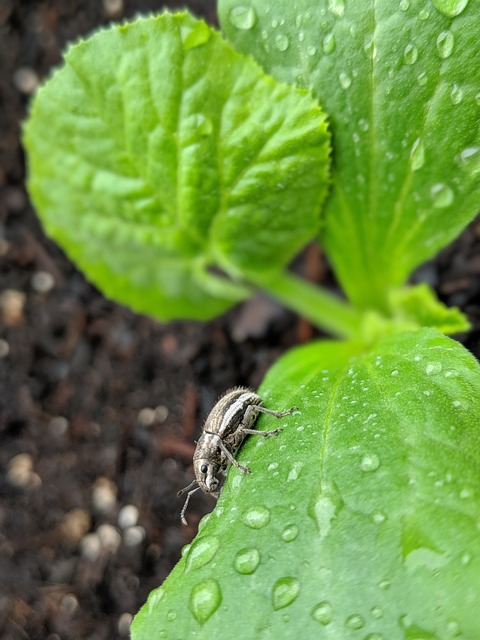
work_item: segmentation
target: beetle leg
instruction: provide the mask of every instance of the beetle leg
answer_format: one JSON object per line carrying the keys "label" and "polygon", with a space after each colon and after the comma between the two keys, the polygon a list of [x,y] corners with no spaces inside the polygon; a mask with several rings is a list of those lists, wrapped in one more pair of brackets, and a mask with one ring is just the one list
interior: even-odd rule
{"label": "beetle leg", "polygon": [[[185,515],[190,499],[190,497],[201,487],[196,487],[196,488],[189,491],[183,507],[180,514],[180,517],[183,524],[186,525],[188,524]],[[187,486],[187,488],[185,490],[189,488]]]}

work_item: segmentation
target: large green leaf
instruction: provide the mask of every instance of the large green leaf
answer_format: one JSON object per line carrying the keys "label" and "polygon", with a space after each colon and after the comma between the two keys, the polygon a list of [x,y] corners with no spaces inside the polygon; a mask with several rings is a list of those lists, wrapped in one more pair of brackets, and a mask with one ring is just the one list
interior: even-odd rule
{"label": "large green leaf", "polygon": [[219,0],[220,21],[227,36],[240,50],[248,52],[279,79],[314,88],[331,121],[334,146],[334,192],[328,202],[322,241],[348,296],[360,306],[385,307],[388,288],[402,284],[414,268],[454,238],[480,208],[480,59],[478,52],[480,13],[475,0],[295,0]]}
{"label": "large green leaf", "polygon": [[[462,346],[430,328],[384,338],[370,353],[355,353],[354,344],[330,342],[317,343],[292,350],[273,367],[260,389],[267,407],[282,408],[297,404],[300,413],[280,420],[285,429],[275,438],[249,438],[238,458],[252,469],[248,477],[232,468],[215,511],[204,519],[199,534],[163,586],[153,592],[133,624],[133,640],[200,638],[309,638],[336,640],[450,640],[454,638],[477,640],[480,636],[478,605],[480,601],[480,437],[480,371],[478,363]],[[276,418],[261,416],[260,429],[273,428]]]}
{"label": "large green leaf", "polygon": [[319,206],[325,194],[329,145],[324,116],[309,92],[282,84],[267,76],[254,61],[234,51],[212,28],[186,14],[165,15],[107,29],[74,46],[66,54],[65,63],[36,95],[24,133],[29,163],[29,190],[48,233],[59,242],[92,280],[111,297],[165,320],[174,317],[209,318],[247,295],[248,290],[219,273],[219,267],[236,276],[246,266],[256,270],[281,268],[319,230]]}

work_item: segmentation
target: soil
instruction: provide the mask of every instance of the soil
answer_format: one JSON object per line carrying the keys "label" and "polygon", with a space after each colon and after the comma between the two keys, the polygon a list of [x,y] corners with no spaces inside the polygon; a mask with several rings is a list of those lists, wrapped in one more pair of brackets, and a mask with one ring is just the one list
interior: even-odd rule
{"label": "soil", "polygon": [[[129,622],[153,588],[161,584],[179,558],[182,546],[192,539],[200,517],[214,506],[208,497],[196,494],[189,509],[189,527],[182,526],[178,516],[183,502],[175,493],[192,479],[191,457],[201,424],[218,395],[228,387],[242,384],[257,387],[268,367],[288,348],[316,335],[309,325],[260,295],[210,323],[180,322],[162,325],[107,300],[90,285],[43,232],[24,191],[24,162],[18,134],[32,91],[59,59],[66,44],[100,25],[137,14],[182,6],[216,24],[214,0],[156,2],[147,0],[29,1],[2,0],[0,7],[0,553],[0,639],[99,640],[128,637]],[[460,339],[479,357],[480,315],[480,223],[477,219],[441,256],[421,268],[416,278],[431,282],[446,303],[459,305],[471,318],[474,328]],[[329,270],[317,249],[310,247],[298,266],[310,278],[331,286]]]}

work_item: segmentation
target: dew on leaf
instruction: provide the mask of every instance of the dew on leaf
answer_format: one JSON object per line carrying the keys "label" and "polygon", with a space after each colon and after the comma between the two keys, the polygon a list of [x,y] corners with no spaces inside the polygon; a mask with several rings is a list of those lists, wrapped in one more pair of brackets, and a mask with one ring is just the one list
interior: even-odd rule
{"label": "dew on leaf", "polygon": [[386,521],[386,517],[384,513],[380,511],[377,511],[372,514],[372,518],[375,524],[381,524]]}
{"label": "dew on leaf", "polygon": [[299,531],[298,527],[295,525],[288,525],[283,531],[281,535],[282,539],[286,542],[290,542],[296,539],[298,535]]}
{"label": "dew on leaf", "polygon": [[427,76],[426,72],[421,72],[417,77],[417,81],[420,86],[425,86],[428,80],[428,76]]}
{"label": "dew on leaf", "polygon": [[252,28],[256,23],[257,17],[255,10],[251,7],[239,5],[231,9],[229,16],[229,20],[232,25],[237,28],[241,30],[248,30]]}
{"label": "dew on leaf", "polygon": [[167,620],[169,621],[173,621],[175,620],[177,616],[177,612],[174,610],[170,610],[167,614]]}
{"label": "dew on leaf", "polygon": [[365,640],[385,640],[383,634],[377,633],[378,632],[374,632],[372,633],[367,635],[364,639]]}
{"label": "dew on leaf", "polygon": [[480,172],[480,146],[472,146],[464,149],[459,155],[460,166],[470,173],[475,174]]}
{"label": "dew on leaf", "polygon": [[358,614],[353,614],[346,619],[345,623],[348,628],[356,630],[359,629],[364,628],[362,627],[366,624],[362,616]]}
{"label": "dew on leaf", "polygon": [[452,104],[456,105],[461,103],[460,102],[462,101],[463,97],[463,90],[455,83],[452,88],[450,93],[450,97]]}
{"label": "dew on leaf", "polygon": [[440,33],[436,40],[437,51],[442,59],[446,59],[452,54],[454,46],[454,36],[452,32],[447,30]]}
{"label": "dew on leaf", "polygon": [[307,47],[307,55],[310,55],[308,56],[313,57],[317,52],[317,51],[316,47],[311,45]]}
{"label": "dew on leaf", "polygon": [[220,540],[216,537],[212,536],[201,540],[197,543],[193,544],[186,558],[186,570],[195,570],[209,563],[215,555],[220,545]]}
{"label": "dew on leaf", "polygon": [[411,150],[410,154],[410,158],[412,171],[416,171],[423,167],[425,160],[425,152],[423,143],[421,138],[417,138],[414,143]]}
{"label": "dew on leaf", "polygon": [[419,19],[423,21],[428,20],[428,19],[430,16],[429,10],[423,9],[421,10],[420,10],[418,15]]}
{"label": "dew on leaf", "polygon": [[443,183],[437,183],[430,188],[430,192],[433,202],[433,206],[436,208],[445,208],[449,206],[453,203],[454,198],[454,194],[451,188],[447,185]]}
{"label": "dew on leaf", "polygon": [[339,79],[341,87],[345,90],[349,88],[351,85],[352,81],[350,77],[345,72],[341,72],[339,75]]}
{"label": "dew on leaf", "polygon": [[432,0],[432,3],[438,11],[448,17],[453,17],[459,15],[465,8],[470,0]]}
{"label": "dew on leaf", "polygon": [[375,43],[372,37],[368,37],[363,46],[364,53],[365,53],[368,58],[372,60],[375,59],[376,55],[376,50]]}
{"label": "dew on leaf", "polygon": [[187,28],[189,29],[182,28],[183,42],[183,47],[186,51],[202,45],[206,43],[210,40],[212,33],[211,29],[204,22],[199,22],[192,28]]}
{"label": "dew on leaf", "polygon": [[323,625],[327,625],[331,623],[333,618],[333,613],[332,608],[329,602],[323,601],[317,605],[312,609],[311,614],[312,618],[318,622]]}
{"label": "dew on leaf", "polygon": [[409,9],[410,5],[410,4],[409,0],[401,0],[399,4],[399,8],[403,11],[407,11]]}
{"label": "dew on leaf", "polygon": [[396,368],[395,370],[392,370],[391,375],[392,376],[398,376],[399,372]]}
{"label": "dew on leaf", "polygon": [[328,0],[328,7],[329,11],[337,17],[341,17],[344,15],[345,9],[345,4],[344,0]]}
{"label": "dew on leaf", "polygon": [[382,579],[379,583],[379,587],[384,590],[386,590],[390,588],[391,584],[389,580],[387,579]]}
{"label": "dew on leaf", "polygon": [[189,606],[194,617],[200,624],[204,624],[213,614],[221,604],[222,596],[219,584],[215,579],[210,578],[195,585],[192,590]]}
{"label": "dew on leaf", "polygon": [[468,552],[467,552],[463,554],[461,558],[461,564],[464,566],[466,566],[470,564],[472,559],[472,555]]}
{"label": "dew on leaf", "polygon": [[380,606],[376,605],[377,606],[372,607],[371,612],[372,617],[376,619],[378,619],[382,617],[383,615],[383,611]]}
{"label": "dew on leaf", "polygon": [[330,54],[334,51],[336,46],[336,42],[335,37],[333,33],[329,33],[331,34],[328,34],[324,37],[322,47],[323,47],[323,51],[326,55]]}
{"label": "dew on leaf", "polygon": [[243,575],[250,575],[254,573],[258,566],[260,562],[260,555],[257,549],[253,548],[247,548],[239,551],[236,555],[234,561],[234,567],[237,572]]}
{"label": "dew on leaf", "polygon": [[276,35],[275,42],[276,49],[282,52],[286,51],[288,49],[289,45],[289,40],[287,36],[283,34]]}
{"label": "dew on leaf", "polygon": [[300,583],[295,577],[283,577],[276,581],[272,590],[272,604],[275,611],[289,606],[298,596],[300,592]]}
{"label": "dew on leaf", "polygon": [[425,368],[425,373],[428,375],[435,375],[441,373],[443,369],[443,365],[439,362],[434,362],[436,363],[428,363]]}
{"label": "dew on leaf", "polygon": [[242,521],[249,527],[253,529],[260,529],[266,526],[270,521],[270,511],[264,507],[260,506],[258,507],[254,507],[245,512],[242,516]]}
{"label": "dew on leaf", "polygon": [[157,607],[159,603],[165,595],[165,589],[162,587],[160,587],[151,592],[148,598],[147,602],[147,606],[149,615],[151,615]]}
{"label": "dew on leaf", "polygon": [[410,65],[414,64],[417,61],[418,57],[418,50],[416,46],[412,44],[409,44],[405,47],[403,57],[405,64]]}
{"label": "dew on leaf", "polygon": [[380,459],[376,454],[372,453],[367,453],[369,454],[364,454],[361,460],[360,465],[361,470],[365,472],[374,472],[379,468],[380,464]]}

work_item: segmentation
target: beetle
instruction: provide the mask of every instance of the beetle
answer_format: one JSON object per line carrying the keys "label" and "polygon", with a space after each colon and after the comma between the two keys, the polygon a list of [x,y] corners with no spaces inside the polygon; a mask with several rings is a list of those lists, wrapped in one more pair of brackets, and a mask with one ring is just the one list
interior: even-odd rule
{"label": "beetle", "polygon": [[220,481],[216,476],[220,473],[225,473],[229,462],[246,474],[250,473],[250,469],[240,464],[234,457],[248,435],[257,435],[265,437],[277,435],[283,429],[279,428],[269,431],[260,431],[253,429],[257,420],[259,413],[266,413],[279,418],[293,413],[297,407],[282,411],[276,411],[263,407],[261,397],[248,387],[236,387],[225,392],[216,403],[206,419],[202,434],[198,441],[193,458],[195,479],[176,494],[180,496],[187,492],[187,497],[180,515],[183,524],[187,524],[185,515],[191,496],[199,489],[206,493],[218,498]]}

